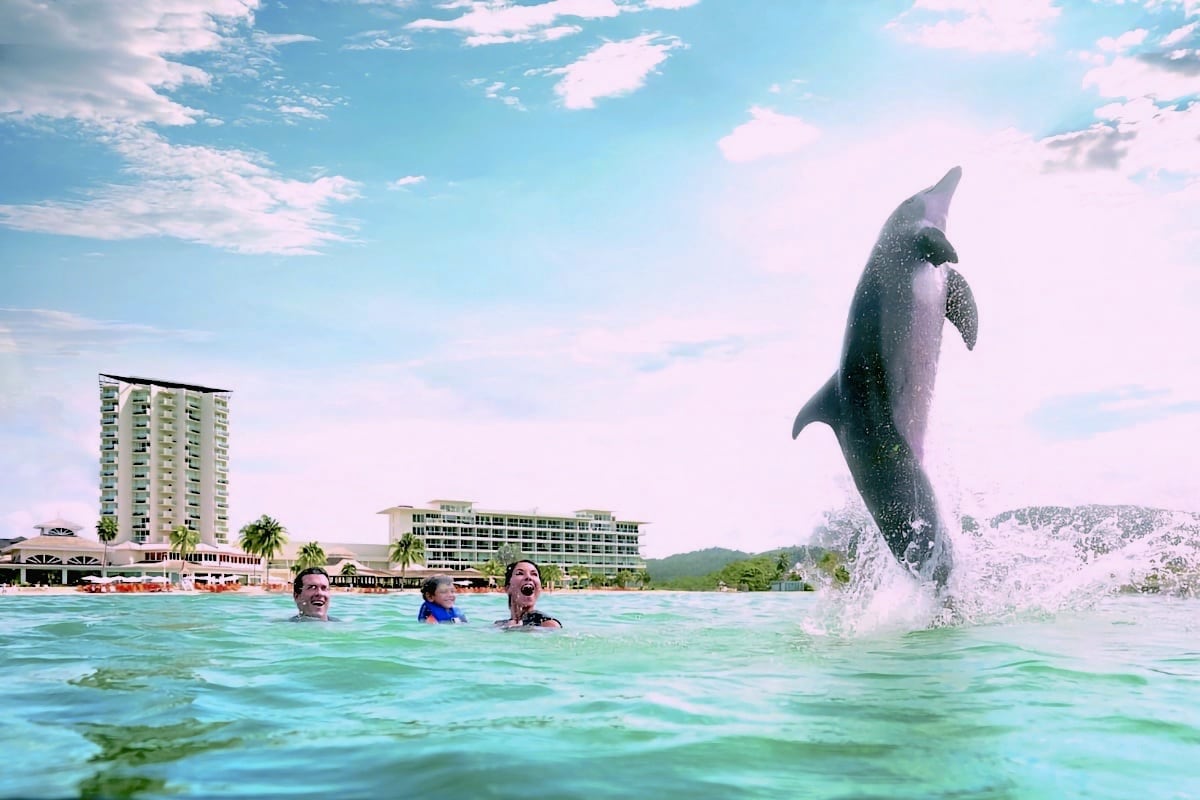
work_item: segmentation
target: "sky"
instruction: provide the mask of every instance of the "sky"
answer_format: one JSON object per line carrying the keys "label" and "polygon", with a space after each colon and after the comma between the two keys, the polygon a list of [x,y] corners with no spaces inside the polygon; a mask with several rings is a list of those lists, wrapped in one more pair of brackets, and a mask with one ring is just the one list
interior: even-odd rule
{"label": "sky", "polygon": [[1030,504],[1128,503],[1200,511],[1200,2],[1191,0],[857,0],[627,0],[322,0],[7,1],[0,9],[0,538],[34,535],[33,525],[62,515],[94,532],[99,506],[99,373],[133,375],[230,389],[230,531],[266,513],[282,521],[293,541],[386,542],[388,506],[464,498],[483,508],[563,514],[590,507],[644,523],[643,556],[654,558],[718,545],[753,552],[805,542],[822,517],[854,495],[831,429],[815,424],[791,440],[793,416],[836,369],[850,300],[879,228],[895,206],[958,164],[964,169],[946,229],[980,309],[979,345],[970,353],[947,323],[925,456],[944,505],[957,513],[993,513]]}

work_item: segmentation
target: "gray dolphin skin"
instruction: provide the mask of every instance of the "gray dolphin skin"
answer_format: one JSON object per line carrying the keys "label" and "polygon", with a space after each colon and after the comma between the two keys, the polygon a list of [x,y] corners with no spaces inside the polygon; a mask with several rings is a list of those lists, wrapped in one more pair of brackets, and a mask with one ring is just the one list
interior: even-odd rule
{"label": "gray dolphin skin", "polygon": [[958,257],[945,234],[949,205],[961,176],[961,167],[953,167],[937,184],[906,199],[884,223],[851,302],[839,369],[797,414],[792,431],[793,440],[810,422],[824,422],[833,429],[858,490],[895,558],[921,580],[932,580],[943,590],[953,565],[947,529],[939,514],[935,493],[922,463],[925,435],[940,349],[944,318],[955,324],[969,350],[977,344],[978,318],[974,297],[964,278],[946,262],[957,263]]}

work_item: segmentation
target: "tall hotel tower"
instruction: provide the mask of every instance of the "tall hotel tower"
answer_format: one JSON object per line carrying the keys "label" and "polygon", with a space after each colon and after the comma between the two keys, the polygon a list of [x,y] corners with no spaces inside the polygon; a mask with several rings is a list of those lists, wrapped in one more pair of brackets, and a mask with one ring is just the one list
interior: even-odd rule
{"label": "tall hotel tower", "polygon": [[200,533],[200,541],[212,545],[228,543],[228,391],[174,382],[101,374],[99,378],[101,415],[100,479],[102,516],[114,516],[119,524],[116,542],[159,543],[168,541],[171,530],[181,524]]}

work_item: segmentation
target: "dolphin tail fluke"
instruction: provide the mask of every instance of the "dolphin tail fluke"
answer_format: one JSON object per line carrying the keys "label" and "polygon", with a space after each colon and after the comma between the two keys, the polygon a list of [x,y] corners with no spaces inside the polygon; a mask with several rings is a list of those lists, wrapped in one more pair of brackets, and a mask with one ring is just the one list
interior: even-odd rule
{"label": "dolphin tail fluke", "polygon": [[969,350],[973,350],[977,340],[978,328],[978,313],[973,293],[963,276],[952,268],[948,268],[946,307],[945,317],[950,320],[960,332],[965,343]]}
{"label": "dolphin tail fluke", "polygon": [[806,404],[798,414],[793,424],[792,435],[793,440],[811,422],[824,422],[837,431],[839,416],[838,377],[836,372],[826,383]]}

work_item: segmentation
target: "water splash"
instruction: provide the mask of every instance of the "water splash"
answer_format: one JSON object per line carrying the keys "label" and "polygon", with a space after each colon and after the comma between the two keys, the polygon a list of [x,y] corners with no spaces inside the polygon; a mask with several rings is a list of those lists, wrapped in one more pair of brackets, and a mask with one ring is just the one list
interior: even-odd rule
{"label": "water splash", "polygon": [[962,504],[956,514],[949,516],[955,564],[944,599],[938,597],[931,583],[920,584],[889,552],[859,497],[850,495],[842,507],[829,512],[814,538],[825,547],[848,554],[849,582],[842,584],[821,570],[812,569],[820,600],[804,628],[811,634],[851,637],[948,625],[987,624],[1042,617],[1066,611],[1090,608],[1099,601],[1122,592],[1158,592],[1191,597],[1200,596],[1200,514],[1125,506],[1035,507],[987,515],[978,503]]}

